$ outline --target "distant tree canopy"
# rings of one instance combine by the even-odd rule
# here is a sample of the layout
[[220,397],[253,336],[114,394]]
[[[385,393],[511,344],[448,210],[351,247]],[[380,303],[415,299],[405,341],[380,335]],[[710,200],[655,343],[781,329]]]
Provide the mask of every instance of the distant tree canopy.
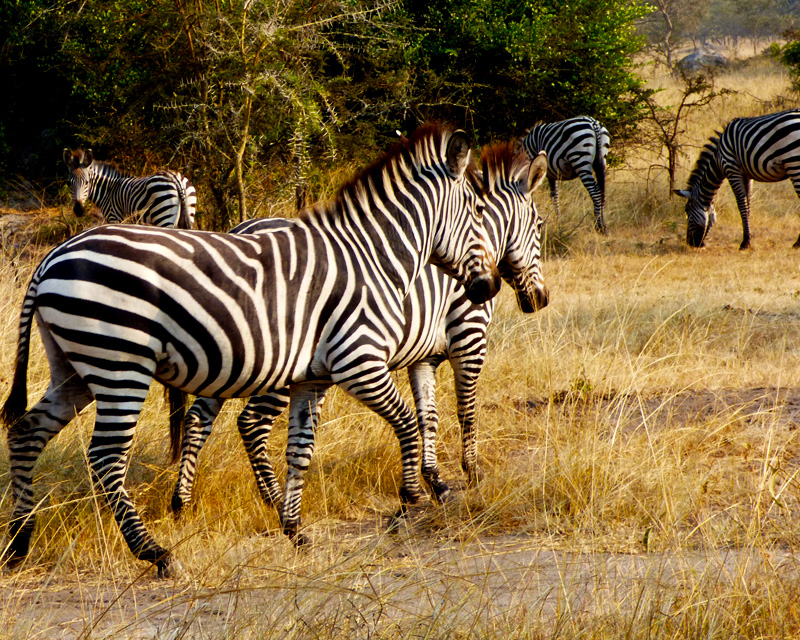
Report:
[[114,157],[130,169],[167,162],[194,177],[214,215],[206,223],[217,228],[248,214],[247,195],[254,168],[283,167],[282,179],[303,185],[310,166],[334,157],[368,159],[385,149],[397,128],[406,132],[431,117],[453,121],[475,133],[478,142],[520,134],[537,120],[560,119],[580,114],[596,116],[615,132],[633,124],[639,115],[631,57],[642,46],[633,24],[648,10],[629,0],[335,0],[214,0],[0,0],[0,79],[6,95],[0,103],[0,172],[39,179],[61,175],[60,148],[85,144]]

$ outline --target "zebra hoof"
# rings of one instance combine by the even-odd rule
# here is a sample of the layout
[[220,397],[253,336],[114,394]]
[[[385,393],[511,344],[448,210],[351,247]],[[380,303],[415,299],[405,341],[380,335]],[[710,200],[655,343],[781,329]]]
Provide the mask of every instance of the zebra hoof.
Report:
[[176,494],[173,494],[171,501],[170,507],[174,518],[177,519],[182,515],[185,504],[182,498]]
[[0,559],[0,567],[2,567],[2,571],[11,573],[17,570],[27,557],[27,555],[22,555],[11,553],[6,553]]
[[403,505],[399,510],[390,516],[389,516],[386,528],[386,532],[390,534],[397,534],[405,521],[408,514],[408,508]]
[[181,577],[185,572],[181,563],[176,559],[168,557],[157,562],[156,561],[157,573],[157,577],[160,579],[173,579]]

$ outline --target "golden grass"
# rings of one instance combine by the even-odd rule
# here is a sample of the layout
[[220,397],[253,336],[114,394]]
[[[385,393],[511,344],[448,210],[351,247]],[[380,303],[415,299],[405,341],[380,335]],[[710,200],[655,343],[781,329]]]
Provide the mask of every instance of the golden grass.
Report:
[[[84,457],[94,415],[88,409],[48,446],[38,466],[37,494],[42,507],[29,561],[21,571],[0,576],[0,638],[56,637],[171,638],[786,638],[800,635],[797,547],[800,542],[800,446],[797,426],[800,407],[800,278],[797,252],[789,247],[800,232],[800,202],[788,183],[754,185],[753,251],[738,252],[741,224],[728,186],[717,197],[719,220],[702,251],[685,248],[682,204],[669,198],[662,178],[636,157],[609,176],[608,238],[590,232],[591,202],[580,184],[563,184],[562,218],[552,232],[565,242],[545,265],[552,303],[544,312],[523,317],[508,290],[502,291],[479,395],[479,457],[484,480],[476,490],[464,489],[452,381],[447,365],[439,372],[440,458],[444,478],[459,490],[450,504],[415,508],[407,527],[394,536],[383,532],[386,516],[396,508],[400,477],[399,448],[389,427],[336,389],[324,407],[317,448],[304,497],[303,518],[316,544],[298,552],[279,533],[275,511],[260,504],[234,421],[242,402],[229,402],[201,456],[194,505],[178,522],[167,511],[176,469],[167,466],[166,414],[160,390],[154,390],[140,421],[127,484],[147,526],[159,542],[171,545],[186,573],[175,581],[157,582],[153,570],[132,559],[109,513],[93,493]],[[27,280],[42,251],[7,252],[0,261],[2,396],[7,394],[16,341],[16,320]],[[784,77],[753,64],[759,98],[729,96],[692,121],[690,138],[698,142],[734,115],[751,115],[787,89]],[[8,451],[0,449],[0,541],[10,516]],[[31,404],[47,386],[47,365],[35,340],[30,377]],[[285,420],[279,420],[270,448],[280,476],[284,471]],[[553,215],[546,192],[537,195],[542,212]],[[395,378],[410,398],[404,373]],[[740,87],[746,78],[725,78]]]

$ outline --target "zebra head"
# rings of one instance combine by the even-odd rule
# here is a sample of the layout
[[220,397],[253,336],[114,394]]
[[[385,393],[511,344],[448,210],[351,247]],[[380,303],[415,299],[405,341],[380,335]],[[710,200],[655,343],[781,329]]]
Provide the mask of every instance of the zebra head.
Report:
[[458,281],[465,289],[467,298],[473,303],[481,304],[491,299],[499,292],[501,280],[491,243],[483,226],[483,210],[485,206],[479,174],[472,158],[470,143],[466,133],[460,130],[449,132],[445,130],[442,139],[444,164],[442,172],[437,172],[436,181],[445,189],[444,206],[434,227],[433,246],[430,262]]
[[693,247],[698,248],[704,246],[704,240],[709,231],[716,221],[716,214],[713,202],[709,202],[708,205],[704,206],[695,192],[687,190],[673,190],[675,194],[687,199],[685,210],[687,217],[687,244]]
[[63,160],[69,170],[68,181],[72,194],[73,206],[73,211],[76,216],[81,217],[85,214],[84,204],[90,195],[93,178],[91,167],[93,160],[92,149],[83,150],[79,149],[74,151],[64,148],[63,153]]
[[532,200],[532,195],[544,179],[547,172],[547,154],[542,151],[532,160],[522,148],[516,153],[514,145],[504,144],[485,147],[481,156],[481,162],[486,204],[484,215],[485,224],[495,238],[494,245],[497,249],[499,270],[502,277],[514,289],[520,310],[526,313],[531,313],[548,306],[549,294],[543,278],[541,264],[542,233],[543,221]]
[[718,159],[719,140],[718,136],[712,136],[704,146],[700,153],[695,166],[689,176],[686,190],[672,190],[675,194],[687,199],[685,210],[687,217],[687,244],[693,247],[702,247],[706,236],[716,221],[716,214],[713,204],[713,199],[724,178],[724,172]]

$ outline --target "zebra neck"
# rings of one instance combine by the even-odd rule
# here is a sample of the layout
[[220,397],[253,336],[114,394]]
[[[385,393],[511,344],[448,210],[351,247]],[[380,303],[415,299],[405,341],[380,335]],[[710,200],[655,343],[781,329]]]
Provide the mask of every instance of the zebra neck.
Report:
[[124,214],[117,205],[114,197],[124,185],[132,181],[133,178],[118,171],[110,165],[98,165],[94,172],[94,178],[91,182],[91,185],[89,197],[103,212],[106,217],[113,213],[120,215]]
[[700,205],[704,207],[709,207],[725,178],[724,172],[715,154],[708,156],[707,161],[702,168],[699,178],[693,190]]
[[[380,212],[373,208],[369,212],[352,211],[346,210],[315,210],[306,216],[306,222],[324,231],[331,239],[333,246],[348,247],[364,273],[374,280],[382,280],[384,289],[389,288],[396,291],[399,301],[408,294],[414,281],[423,269],[427,261],[426,246],[430,254],[430,238],[422,236],[422,232],[410,233],[409,224],[403,225],[400,221],[404,217],[390,215],[388,211]],[[426,244],[420,246],[420,239]]]

